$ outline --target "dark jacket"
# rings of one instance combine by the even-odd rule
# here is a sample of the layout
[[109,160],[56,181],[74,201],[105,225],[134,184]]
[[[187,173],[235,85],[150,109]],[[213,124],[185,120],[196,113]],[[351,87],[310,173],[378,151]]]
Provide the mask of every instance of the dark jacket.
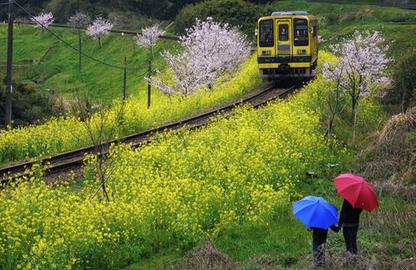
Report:
[[346,227],[355,227],[359,225],[359,218],[362,211],[362,209],[360,208],[353,208],[353,207],[348,201],[344,199],[342,207],[340,214],[339,223],[339,227],[343,226]]

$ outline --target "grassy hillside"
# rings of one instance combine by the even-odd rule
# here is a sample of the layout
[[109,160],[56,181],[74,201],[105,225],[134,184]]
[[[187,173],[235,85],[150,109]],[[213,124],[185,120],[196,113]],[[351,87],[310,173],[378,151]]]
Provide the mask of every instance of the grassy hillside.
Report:
[[[37,82],[45,91],[54,91],[65,96],[72,95],[77,89],[81,94],[85,94],[95,102],[107,103],[116,98],[121,98],[123,94],[123,70],[110,67],[83,57],[83,64],[82,73],[78,73],[78,52],[66,46],[47,31],[38,29],[31,26],[16,24],[14,31],[14,46],[15,78]],[[136,45],[134,37],[130,36],[122,36],[118,34],[111,34],[103,38],[103,48],[99,46],[98,40],[94,40],[84,35],[83,52],[109,64],[123,67],[124,57],[128,59],[127,85],[129,94],[137,94],[138,89],[145,84],[143,75],[147,70],[147,50],[141,48]],[[74,47],[78,48],[78,37],[74,30],[50,27],[49,28]],[[161,41],[157,46],[155,53],[156,60],[155,65],[160,69],[164,69],[163,61],[160,56],[159,52],[176,46],[174,41]],[[5,24],[0,24],[0,44],[7,44],[7,28]],[[4,74],[7,49],[0,51],[0,74]]]

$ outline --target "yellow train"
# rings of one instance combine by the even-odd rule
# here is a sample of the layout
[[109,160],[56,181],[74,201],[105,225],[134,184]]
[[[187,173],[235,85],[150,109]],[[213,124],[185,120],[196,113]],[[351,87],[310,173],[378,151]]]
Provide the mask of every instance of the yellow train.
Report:
[[260,76],[272,79],[287,77],[312,77],[317,64],[318,56],[318,33],[317,20],[305,11],[295,11],[291,12],[273,12],[270,16],[262,17],[258,20],[257,29],[257,53]]

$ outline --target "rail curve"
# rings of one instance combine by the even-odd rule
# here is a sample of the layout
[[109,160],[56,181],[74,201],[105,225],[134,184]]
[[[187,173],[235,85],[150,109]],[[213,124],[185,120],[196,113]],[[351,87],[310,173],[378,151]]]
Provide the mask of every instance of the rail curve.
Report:
[[[290,81],[286,87],[280,88],[268,86],[257,89],[244,96],[240,99],[225,103],[213,108],[208,109],[200,113],[175,121],[169,122],[161,126],[130,135],[117,139],[109,141],[99,146],[103,151],[98,154],[103,155],[107,154],[111,144],[128,143],[134,147],[138,147],[153,140],[161,132],[178,130],[183,128],[190,129],[194,129],[208,124],[213,116],[223,115],[229,113],[238,106],[245,104],[250,104],[255,108],[259,107],[276,98],[285,98],[298,87],[299,83]],[[0,183],[5,184],[13,182],[18,178],[27,177],[29,173],[27,169],[36,164],[48,164],[44,174],[45,177],[81,168],[83,164],[84,156],[89,153],[93,153],[97,148],[97,146],[87,146],[79,149],[31,160],[16,162],[0,166]]]

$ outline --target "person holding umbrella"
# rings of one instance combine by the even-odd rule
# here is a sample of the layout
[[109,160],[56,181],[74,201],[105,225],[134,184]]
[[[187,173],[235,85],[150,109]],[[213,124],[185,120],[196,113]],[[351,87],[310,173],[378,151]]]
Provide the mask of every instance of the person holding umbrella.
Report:
[[313,231],[313,254],[315,266],[320,267],[325,265],[325,245],[328,231],[328,227],[338,233],[339,229],[336,225],[338,220],[338,209],[333,205],[321,197],[311,196],[306,196],[305,198],[293,203],[293,212],[294,216],[301,220],[305,225]]
[[343,228],[343,234],[347,252],[355,255],[358,253],[357,246],[357,236],[359,224],[359,218],[363,209],[370,212],[379,206],[378,201],[372,185],[366,181],[363,177],[347,173],[348,174],[342,174],[336,177],[333,181],[335,183],[338,194],[342,196],[344,199],[340,215],[338,226]]

